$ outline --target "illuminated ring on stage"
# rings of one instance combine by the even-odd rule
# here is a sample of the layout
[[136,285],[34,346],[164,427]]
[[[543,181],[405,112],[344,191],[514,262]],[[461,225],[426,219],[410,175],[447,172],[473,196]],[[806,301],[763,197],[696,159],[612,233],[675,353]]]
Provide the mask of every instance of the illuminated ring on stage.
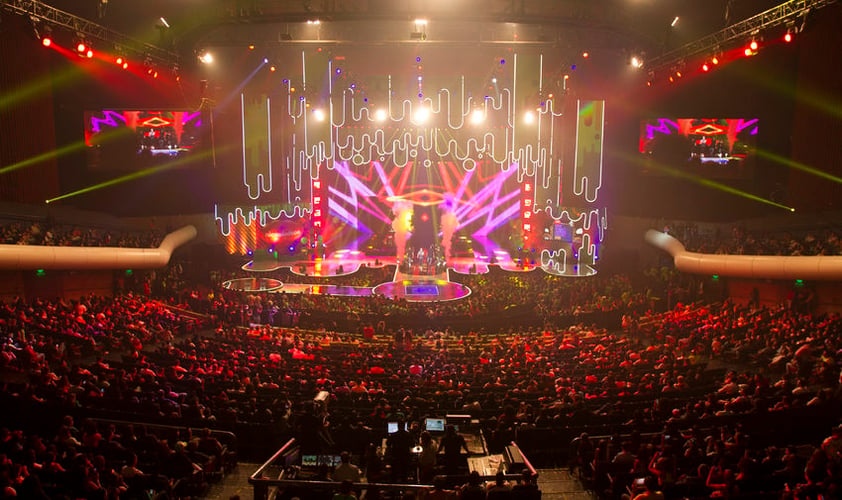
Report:
[[283,282],[279,280],[271,278],[239,278],[226,281],[222,283],[223,288],[231,290],[247,292],[266,292],[280,290],[283,286]]
[[463,161],[463,168],[467,171],[472,171],[476,169],[477,163],[475,160],[469,158]]
[[413,158],[415,158],[417,155],[417,151],[415,150],[410,150],[408,153],[409,156]]
[[356,154],[353,159],[353,163],[357,165],[361,165],[365,163],[364,157],[360,154]]
[[426,167],[430,167],[432,164],[431,160],[427,159],[425,159],[423,163],[423,166]]

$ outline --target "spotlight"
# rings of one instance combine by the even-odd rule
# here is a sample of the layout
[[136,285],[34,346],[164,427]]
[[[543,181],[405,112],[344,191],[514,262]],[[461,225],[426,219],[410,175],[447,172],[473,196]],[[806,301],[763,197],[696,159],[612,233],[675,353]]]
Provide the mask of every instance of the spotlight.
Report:
[[713,65],[718,65],[720,61],[719,61],[718,57],[714,56],[711,61]]
[[88,49],[85,54],[86,57],[88,58],[92,58],[93,54],[93,51],[90,49]]
[[484,111],[481,109],[476,109],[472,111],[470,119],[471,123],[476,125],[480,124],[484,121],[486,116]]
[[320,122],[325,120],[325,114],[323,110],[321,109],[316,109],[314,110],[313,111],[313,115],[315,120]]
[[650,80],[646,82],[647,87],[651,87],[652,85],[652,81]]
[[205,64],[211,64],[214,60],[214,59],[213,55],[209,52],[205,51],[198,57],[201,62]]
[[752,50],[748,47],[744,49],[744,54],[747,58],[748,57],[752,55]]
[[784,36],[784,41],[788,43],[792,41],[793,37],[791,33],[789,32],[787,32]]
[[87,49],[87,47],[83,42],[79,42],[76,47],[78,53],[85,53]]
[[128,68],[128,64],[125,60],[122,64],[122,67],[124,70]]
[[271,72],[275,72],[276,71],[276,67],[273,65],[274,66],[270,66],[270,68],[269,68]]
[[264,64],[268,64],[269,61],[268,58],[264,58],[263,61]]
[[255,46],[254,44],[250,44],[248,47],[249,50],[254,50]]
[[50,47],[52,44],[52,39],[49,37],[44,37],[42,40],[42,45],[46,47]]
[[632,56],[630,63],[633,68],[638,69],[642,67],[643,65],[643,61],[640,57],[636,56]]
[[749,46],[749,49],[750,47],[751,51],[755,51],[757,50],[759,46],[757,41],[753,40],[752,40]]
[[414,116],[414,120],[417,124],[421,124],[425,123],[429,120],[431,113],[429,108],[425,107],[421,107],[415,112]]
[[710,68],[708,64],[706,63],[704,63],[701,68],[704,72],[708,72]]
[[534,112],[530,111],[529,111],[524,114],[523,119],[524,123],[529,124],[533,124],[535,121],[535,116]]
[[582,53],[582,57],[586,59],[589,58],[589,52],[586,51]]
[[116,60],[116,64],[118,65],[122,65],[123,61],[123,58],[121,57],[117,57]]
[[374,117],[376,121],[381,122],[385,121],[387,118],[387,111],[383,109],[378,109],[375,113]]

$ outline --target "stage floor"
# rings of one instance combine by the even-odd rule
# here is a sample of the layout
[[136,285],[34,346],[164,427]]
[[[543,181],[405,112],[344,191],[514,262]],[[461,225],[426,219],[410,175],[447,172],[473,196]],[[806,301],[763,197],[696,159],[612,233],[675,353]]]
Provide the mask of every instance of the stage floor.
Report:
[[495,249],[493,259],[480,255],[473,257],[456,257],[449,260],[447,271],[435,275],[401,272],[396,270],[392,280],[370,287],[361,287],[327,284],[285,283],[273,278],[260,277],[258,273],[266,273],[286,268],[298,276],[327,278],[352,275],[364,267],[379,268],[396,265],[396,257],[373,257],[356,250],[340,250],[323,259],[280,262],[275,260],[251,261],[241,268],[256,276],[231,280],[222,283],[225,288],[247,292],[298,293],[361,297],[372,296],[384,296],[412,302],[434,302],[458,300],[469,296],[472,292],[469,287],[449,280],[451,271],[463,274],[488,274],[489,266],[494,265],[511,272],[528,272],[541,271],[554,275],[568,277],[584,277],[596,275],[594,267],[578,264],[566,264],[561,266],[553,264],[543,266],[521,261],[515,261],[508,253]]

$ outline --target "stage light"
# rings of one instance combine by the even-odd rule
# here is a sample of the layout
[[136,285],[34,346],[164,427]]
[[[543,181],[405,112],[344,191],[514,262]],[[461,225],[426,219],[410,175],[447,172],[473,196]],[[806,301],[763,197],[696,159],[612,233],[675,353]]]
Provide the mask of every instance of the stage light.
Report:
[[117,57],[116,60],[116,64],[121,65],[122,65],[123,61],[123,58],[121,57]]
[[652,85],[651,79],[650,81],[647,81],[646,83],[647,87],[651,87]]
[[255,45],[254,44],[250,44],[248,47],[249,50],[253,50],[255,49]]
[[158,72],[156,71],[154,71],[152,76],[157,79],[158,77]]
[[421,124],[425,123],[429,120],[431,113],[429,108],[425,107],[421,107],[415,112],[414,116],[414,120],[417,124]]
[[681,72],[679,71],[677,71],[676,74],[677,77],[680,78],[683,76]]
[[377,109],[375,113],[374,117],[376,121],[381,122],[385,121],[387,118],[387,111],[383,109]]
[[675,16],[672,22],[671,23],[671,27],[675,27],[678,24],[679,20],[679,16]]
[[209,52],[206,51],[201,54],[198,57],[201,62],[205,64],[209,64],[213,63],[214,59],[213,55]]
[[586,59],[589,58],[589,51],[588,53],[587,51],[582,53],[582,57]]
[[268,58],[264,58],[263,60],[263,64],[268,64],[269,62]]
[[86,57],[88,58],[92,58],[93,54],[93,51],[90,49],[88,49],[85,54]]
[[316,20],[307,20],[307,24],[310,25],[320,25],[321,23],[322,22],[318,19],[314,19]]
[[314,111],[313,109],[313,115],[315,120],[320,122],[325,120],[325,114],[323,110],[319,109],[315,109]]
[[426,19],[415,19],[414,23],[419,26],[426,26],[428,22]]
[[492,80],[491,80],[493,84],[496,84],[497,82],[497,78],[495,77],[496,78],[492,78]]
[[128,63],[129,62],[125,61],[122,63],[122,67],[124,70],[128,68]]
[[535,116],[534,112],[530,111],[529,111],[524,114],[523,119],[524,123],[529,124],[533,124],[535,121]]
[[170,26],[167,21],[164,17],[160,17],[159,19],[163,27],[168,28],[170,28]]
[[718,57],[714,56],[711,61],[713,65],[718,65],[719,63],[719,61]]
[[788,43],[792,41],[793,37],[791,33],[789,32],[787,32],[784,36],[784,41]]
[[274,72],[276,71],[276,67],[274,65],[269,67],[270,71],[270,72]]
[[756,51],[757,50],[759,46],[757,41],[753,40],[752,40],[749,46],[749,47],[752,51]]
[[669,77],[669,82],[672,83],[674,83],[674,77],[672,76]]
[[42,45],[46,47],[50,47],[52,44],[52,39],[49,37],[44,37],[42,40]]
[[708,72],[710,68],[708,64],[706,63],[704,63],[701,68],[704,72]]
[[87,48],[87,47],[83,42],[79,42],[76,47],[77,51],[77,52],[82,53],[86,52]]
[[640,57],[636,56],[632,56],[630,63],[633,68],[638,69],[642,67],[643,65],[643,61]]
[[484,111],[481,109],[476,109],[472,111],[470,119],[471,123],[476,125],[480,124],[484,121],[486,116]]
[[748,57],[752,55],[752,51],[748,46],[746,49],[745,47],[744,54],[747,58]]

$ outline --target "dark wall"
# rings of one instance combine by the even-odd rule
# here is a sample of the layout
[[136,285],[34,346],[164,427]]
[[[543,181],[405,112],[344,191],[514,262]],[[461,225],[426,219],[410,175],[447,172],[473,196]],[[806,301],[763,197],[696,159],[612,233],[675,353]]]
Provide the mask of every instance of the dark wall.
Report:
[[[44,51],[33,51],[25,49],[38,43],[28,19],[3,13],[0,29],[0,102],[0,177],[0,200],[27,203],[41,203],[59,192],[57,163],[54,157],[20,168],[15,167],[23,162],[55,149],[52,88],[50,74],[49,54]],[[4,168],[14,169],[3,173]]]

